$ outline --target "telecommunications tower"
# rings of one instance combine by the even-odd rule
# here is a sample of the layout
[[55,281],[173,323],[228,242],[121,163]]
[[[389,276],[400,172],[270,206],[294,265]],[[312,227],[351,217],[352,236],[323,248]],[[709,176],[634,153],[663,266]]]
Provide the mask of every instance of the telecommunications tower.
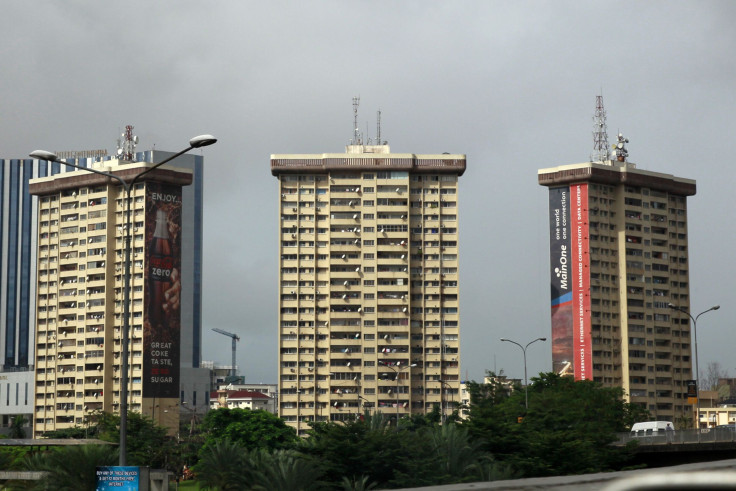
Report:
[[594,151],[591,157],[591,162],[605,162],[610,160],[610,155],[607,132],[606,112],[604,108],[602,95],[598,95],[596,98],[596,107],[595,114],[593,118],[594,124],[593,138],[594,144]]

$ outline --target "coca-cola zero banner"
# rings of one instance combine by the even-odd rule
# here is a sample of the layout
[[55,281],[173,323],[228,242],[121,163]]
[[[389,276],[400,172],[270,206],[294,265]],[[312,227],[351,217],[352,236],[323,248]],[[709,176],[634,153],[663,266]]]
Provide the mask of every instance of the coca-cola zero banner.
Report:
[[158,183],[148,183],[146,198],[145,237],[145,295],[143,353],[143,398],[179,398],[180,332],[181,253],[182,197],[181,188]]

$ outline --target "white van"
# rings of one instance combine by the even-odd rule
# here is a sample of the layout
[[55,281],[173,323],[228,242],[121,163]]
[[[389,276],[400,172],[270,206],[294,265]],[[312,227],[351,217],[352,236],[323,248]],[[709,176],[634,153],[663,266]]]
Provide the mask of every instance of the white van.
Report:
[[667,427],[670,426],[674,431],[674,427],[670,421],[650,421],[648,422],[640,422],[633,425],[631,429],[631,436],[634,437],[659,436],[666,436]]

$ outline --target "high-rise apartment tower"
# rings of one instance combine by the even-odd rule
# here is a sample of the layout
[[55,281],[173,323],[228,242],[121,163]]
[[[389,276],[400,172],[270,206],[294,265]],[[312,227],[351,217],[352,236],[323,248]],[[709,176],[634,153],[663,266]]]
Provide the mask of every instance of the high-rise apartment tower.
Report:
[[[36,435],[81,424],[95,411],[115,412],[120,405],[121,330],[123,325],[124,245],[126,218],[126,198],[121,186],[103,176],[80,170],[32,180],[28,192],[38,196],[38,262],[36,314],[36,375],[33,430]],[[150,173],[131,190],[132,240],[129,407],[170,428],[178,428],[180,355],[182,254],[182,187],[192,183],[192,171],[166,165]],[[144,170],[150,164],[110,160],[93,163],[95,167],[128,179]]]
[[388,145],[355,145],[347,146],[345,154],[271,155],[271,172],[279,181],[279,415],[300,432],[307,430],[309,421],[341,421],[366,411],[386,413],[390,417],[427,412],[436,407],[446,412],[458,399],[460,381],[458,271],[458,179],[466,167],[465,155],[391,154]]
[[645,407],[655,419],[672,421],[676,417],[692,415],[687,398],[687,383],[691,378],[691,331],[688,316],[667,306],[671,304],[688,311],[690,299],[688,261],[687,197],[696,194],[695,181],[666,174],[641,170],[626,160],[621,137],[617,159],[547,168],[538,171],[538,183],[549,188],[549,201],[552,349],[554,370],[559,373],[623,388],[629,401]]

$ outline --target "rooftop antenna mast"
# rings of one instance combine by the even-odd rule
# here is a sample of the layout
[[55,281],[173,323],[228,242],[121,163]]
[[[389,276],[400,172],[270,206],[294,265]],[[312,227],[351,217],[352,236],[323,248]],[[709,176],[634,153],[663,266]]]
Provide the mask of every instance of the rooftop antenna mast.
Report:
[[381,134],[381,112],[380,108],[377,112],[377,133],[376,140],[377,140],[376,144],[378,145],[382,145]]
[[133,125],[126,125],[125,132],[121,134],[122,140],[118,139],[117,144],[118,146],[117,151],[117,155],[120,160],[128,161],[132,161],[135,150],[135,147],[138,142],[138,137],[133,135]]
[[354,116],[353,131],[353,138],[352,145],[362,145],[362,141],[360,132],[358,124],[358,109],[360,102],[360,96],[356,97],[353,97],[352,101],[353,107]]
[[591,156],[591,161],[596,161],[605,162],[610,160],[610,155],[607,132],[606,112],[604,107],[602,94],[596,97],[596,107],[595,114],[593,119],[594,123],[593,137],[594,145],[594,152]]
[[622,133],[618,133],[617,139],[617,143],[612,146],[615,149],[616,159],[619,162],[626,162],[628,155],[628,151],[625,146],[626,143],[630,143],[628,139],[624,137]]

